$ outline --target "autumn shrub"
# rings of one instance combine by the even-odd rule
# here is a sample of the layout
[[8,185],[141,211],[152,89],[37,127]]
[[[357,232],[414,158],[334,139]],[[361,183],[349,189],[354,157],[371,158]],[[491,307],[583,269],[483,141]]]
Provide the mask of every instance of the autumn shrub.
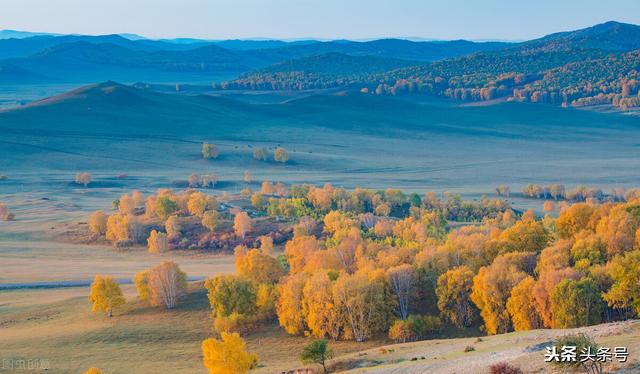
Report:
[[517,367],[505,362],[500,362],[502,363],[497,363],[490,366],[489,369],[489,374],[521,374],[523,373],[521,369]]
[[175,215],[171,215],[165,222],[165,229],[168,239],[176,239],[180,237],[182,229],[182,225],[179,217]]
[[397,342],[405,342],[418,340],[424,337],[428,334],[436,332],[440,330],[442,326],[440,319],[436,316],[426,315],[427,316],[413,315],[409,315],[406,320],[397,319],[390,328],[388,334],[389,338]]
[[242,334],[250,332],[256,329],[261,322],[261,317],[256,315],[250,316],[243,315],[235,312],[227,316],[216,316],[213,320],[213,327],[216,332],[220,334],[223,333],[238,333]]

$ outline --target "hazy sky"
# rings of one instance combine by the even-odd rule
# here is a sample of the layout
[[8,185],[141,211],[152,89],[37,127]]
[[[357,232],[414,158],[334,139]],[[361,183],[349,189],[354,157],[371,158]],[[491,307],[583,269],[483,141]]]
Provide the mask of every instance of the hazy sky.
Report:
[[640,0],[382,0],[0,0],[0,29],[14,29],[45,32],[93,34],[134,33],[149,37],[190,37],[218,39],[265,37],[270,38],[290,38],[359,39],[385,37],[417,37],[439,39],[503,39],[518,40],[534,38],[553,32],[580,28],[609,20],[640,24]]

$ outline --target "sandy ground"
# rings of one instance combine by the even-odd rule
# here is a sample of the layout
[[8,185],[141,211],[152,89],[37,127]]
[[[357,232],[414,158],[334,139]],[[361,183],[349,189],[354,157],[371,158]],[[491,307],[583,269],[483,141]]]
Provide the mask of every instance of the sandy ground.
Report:
[[[430,340],[412,343],[388,346],[372,349],[343,357],[338,360],[362,360],[362,366],[376,362],[381,363],[374,367],[349,370],[348,373],[387,374],[448,373],[485,373],[490,365],[500,362],[508,362],[520,367],[525,373],[539,373],[562,372],[544,362],[545,347],[559,337],[571,333],[585,333],[590,336],[602,347],[626,346],[629,350],[629,362],[625,364],[614,362],[606,365],[606,372],[640,372],[640,320],[629,321],[565,330],[535,330],[484,337],[479,341],[475,338]],[[464,353],[466,346],[474,347],[474,351]]]

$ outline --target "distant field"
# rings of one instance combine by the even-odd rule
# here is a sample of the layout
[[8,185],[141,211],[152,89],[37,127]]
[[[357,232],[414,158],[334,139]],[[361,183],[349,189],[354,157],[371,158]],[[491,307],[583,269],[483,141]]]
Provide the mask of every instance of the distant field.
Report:
[[[475,107],[460,107],[446,101],[420,98],[394,98],[355,94],[344,96],[323,95],[292,99],[283,103],[258,103],[219,97],[171,95],[119,86],[110,83],[46,101],[41,105],[0,113],[0,171],[11,177],[0,185],[0,193],[34,190],[63,191],[77,170],[94,173],[96,182],[92,188],[152,188],[172,186],[192,173],[218,173],[222,189],[238,189],[244,169],[252,171],[256,180],[268,179],[289,182],[331,183],[347,187],[361,186],[377,189],[391,186],[409,191],[448,190],[476,196],[493,191],[496,185],[506,182],[515,190],[528,183],[563,183],[569,186],[584,184],[602,187],[640,185],[640,179],[635,171],[640,165],[640,146],[636,140],[640,132],[639,117],[512,103]],[[264,146],[272,149],[279,143],[290,151],[291,163],[284,165],[254,161],[251,157],[253,147]],[[200,144],[206,140],[219,144],[222,154],[217,161],[204,161],[200,156]],[[130,175],[125,179],[115,179],[120,174]]]

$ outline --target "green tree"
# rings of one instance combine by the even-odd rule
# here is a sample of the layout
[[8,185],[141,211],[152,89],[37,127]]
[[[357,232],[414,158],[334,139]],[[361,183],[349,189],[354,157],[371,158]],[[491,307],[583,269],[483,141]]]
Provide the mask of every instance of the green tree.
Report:
[[580,280],[566,279],[557,284],[551,296],[551,304],[554,328],[572,328],[596,324],[601,322],[601,315],[603,304],[601,296],[596,283],[591,278],[584,278]]
[[300,356],[302,363],[312,363],[319,364],[323,367],[323,371],[325,374],[328,372],[326,366],[326,361],[330,360],[333,356],[333,352],[331,348],[329,348],[327,339],[318,339],[320,340],[315,340],[305,346]]
[[637,316],[640,315],[640,249],[627,253],[623,256],[619,255],[612,260],[609,265],[608,272],[614,283],[610,290],[604,294],[604,298],[611,307],[625,310],[634,309]]
[[204,284],[208,291],[208,296],[213,315],[218,316],[226,317],[234,313],[249,316],[255,314],[256,308],[256,291],[250,281],[239,276],[226,275],[208,279]]
[[201,224],[210,231],[215,231],[216,229],[219,225],[219,217],[218,212],[214,210],[204,212],[202,217]]
[[473,273],[467,266],[461,266],[450,270],[440,276],[437,281],[436,293],[438,300],[438,307],[443,316],[459,327],[463,327],[470,326],[474,318],[475,310],[470,298],[473,286]]
[[166,219],[178,210],[177,203],[168,196],[162,196],[157,198],[156,203],[156,214],[164,220]]
[[[562,347],[576,347],[576,351],[578,355],[582,352],[587,351],[594,353],[598,352],[600,347],[588,336],[582,333],[579,334],[562,336],[555,342],[553,348],[558,354],[562,352]],[[603,374],[602,362],[595,360],[591,361],[589,360],[583,361],[578,358],[576,361],[552,361],[553,364],[563,369],[574,369],[582,368],[586,373],[593,374]]]

